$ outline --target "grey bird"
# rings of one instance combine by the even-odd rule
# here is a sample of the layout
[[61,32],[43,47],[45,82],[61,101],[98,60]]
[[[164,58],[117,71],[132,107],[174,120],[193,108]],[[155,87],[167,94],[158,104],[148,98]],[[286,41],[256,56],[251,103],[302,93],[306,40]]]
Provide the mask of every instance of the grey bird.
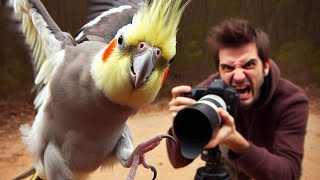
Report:
[[86,179],[90,173],[102,166],[111,166],[118,161],[125,167],[132,167],[127,179],[133,179],[139,164],[152,170],[156,177],[156,168],[145,161],[144,154],[157,146],[163,138],[173,138],[167,135],[160,135],[140,144],[134,149],[132,137],[128,126],[126,122],[129,117],[134,114],[143,106],[153,102],[165,80],[171,63],[176,53],[176,35],[178,25],[184,10],[190,0],[182,4],[180,0],[147,0],[143,3],[137,0],[97,1],[92,1],[92,19],[81,29],[76,38],[61,30],[47,12],[40,0],[10,0],[16,14],[22,23],[22,29],[31,48],[33,56],[33,63],[36,74],[35,83],[37,94],[34,102],[37,113],[32,126],[24,125],[20,128],[23,135],[23,140],[33,156],[33,168],[15,179],[20,179],[34,173],[33,179],[39,178],[53,180]]

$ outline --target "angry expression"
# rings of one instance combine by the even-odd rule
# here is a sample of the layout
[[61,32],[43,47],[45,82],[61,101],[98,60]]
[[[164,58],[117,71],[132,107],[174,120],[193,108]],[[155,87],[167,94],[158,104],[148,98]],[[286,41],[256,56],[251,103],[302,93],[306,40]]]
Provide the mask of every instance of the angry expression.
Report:
[[221,48],[219,51],[219,72],[222,80],[223,80],[230,86],[236,89],[239,95],[240,99],[240,105],[246,107],[250,106],[256,102],[259,97],[261,92],[261,88],[264,82],[264,76],[268,75],[270,66],[268,59],[263,66],[262,60],[259,58],[256,45],[255,43],[249,43],[236,48]]

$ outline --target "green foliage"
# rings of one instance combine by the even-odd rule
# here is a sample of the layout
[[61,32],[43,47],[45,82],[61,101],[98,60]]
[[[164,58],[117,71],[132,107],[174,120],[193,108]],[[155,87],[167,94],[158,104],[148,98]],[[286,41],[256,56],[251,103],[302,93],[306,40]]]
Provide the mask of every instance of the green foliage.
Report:
[[0,99],[10,97],[18,98],[31,99],[30,92],[33,83],[32,82],[33,74],[30,62],[30,58],[28,50],[25,45],[24,41],[24,37],[22,37],[22,34],[17,31],[18,28],[13,20],[9,19],[8,15],[10,15],[9,9],[5,9],[4,7],[0,6],[0,24],[2,28],[0,28],[0,36],[1,41],[0,46]]
[[279,65],[282,75],[286,78],[301,85],[318,82],[320,78],[320,36],[318,35],[320,28],[318,8],[320,8],[320,1],[312,0],[307,1],[291,0],[263,0],[259,1],[253,0],[231,0],[227,1],[211,0],[203,0],[199,1],[193,1],[187,9],[183,17],[178,34],[178,43],[176,56],[163,91],[165,95],[170,95],[171,88],[177,85],[183,84],[196,85],[209,75],[215,71],[212,57],[208,52],[205,41],[205,38],[210,27],[224,19],[232,17],[243,18],[249,20],[254,26],[263,30],[269,35],[271,42],[271,58],[275,60]]
[[312,61],[313,59],[312,72],[316,77],[315,79],[319,80],[320,78],[320,66],[319,62],[320,56],[320,47],[318,46],[316,46],[315,50],[313,52]]
[[[210,74],[215,71],[214,64],[211,56],[207,49],[205,40],[208,30],[215,24],[228,17],[235,17],[247,19],[255,26],[267,32],[271,38],[272,58],[279,64],[283,76],[299,84],[305,84],[318,82],[320,78],[320,25],[319,21],[320,17],[320,1],[316,0],[303,1],[299,0],[230,0],[226,1],[216,0],[193,0],[187,8],[182,18],[177,36],[177,53],[175,60],[170,69],[169,75],[160,96],[170,96],[172,87],[182,84],[196,85]],[[29,58],[28,50],[16,31],[16,27],[11,27],[9,23],[8,17],[10,13],[6,10],[0,7],[0,29],[1,42],[0,47],[0,98],[8,96],[29,96],[31,88],[33,84],[33,74]],[[43,0],[46,7],[53,18],[64,31],[75,33],[84,23],[86,18],[88,5],[86,1],[82,0],[73,0],[67,1],[59,0],[55,1]],[[75,2],[79,5],[77,8],[72,8]]]
[[282,44],[279,49],[275,54],[274,59],[279,65],[285,77],[289,78],[293,81],[300,84],[306,84],[319,79],[320,77],[320,63],[317,61],[320,57],[320,47],[316,46],[309,41],[293,41]]
[[0,53],[3,53],[5,58],[7,62],[0,66],[0,98],[2,98],[8,96],[13,96],[18,98],[22,98],[30,96],[30,92],[32,85],[31,83],[32,75],[30,67],[26,68],[23,60],[18,58],[17,57],[14,53],[15,53],[13,49],[8,48],[4,48],[0,50]]

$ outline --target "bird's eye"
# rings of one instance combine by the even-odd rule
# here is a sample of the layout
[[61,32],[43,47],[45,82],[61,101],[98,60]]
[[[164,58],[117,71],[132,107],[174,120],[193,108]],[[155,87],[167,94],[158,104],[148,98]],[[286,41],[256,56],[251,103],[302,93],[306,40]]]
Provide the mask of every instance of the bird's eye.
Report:
[[118,43],[119,45],[123,45],[123,40],[124,42],[122,34],[118,39]]

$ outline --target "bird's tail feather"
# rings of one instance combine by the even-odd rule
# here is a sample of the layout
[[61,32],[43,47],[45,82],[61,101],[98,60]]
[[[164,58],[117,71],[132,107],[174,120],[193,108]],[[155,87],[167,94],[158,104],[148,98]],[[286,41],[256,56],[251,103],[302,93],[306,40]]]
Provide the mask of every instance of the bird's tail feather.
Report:
[[42,180],[39,176],[34,167],[32,167],[30,168],[24,172],[20,175],[13,179],[16,180],[21,180],[26,178],[30,176],[32,176],[31,179],[32,180]]
[[31,180],[42,180],[38,174],[37,172],[32,176]]

